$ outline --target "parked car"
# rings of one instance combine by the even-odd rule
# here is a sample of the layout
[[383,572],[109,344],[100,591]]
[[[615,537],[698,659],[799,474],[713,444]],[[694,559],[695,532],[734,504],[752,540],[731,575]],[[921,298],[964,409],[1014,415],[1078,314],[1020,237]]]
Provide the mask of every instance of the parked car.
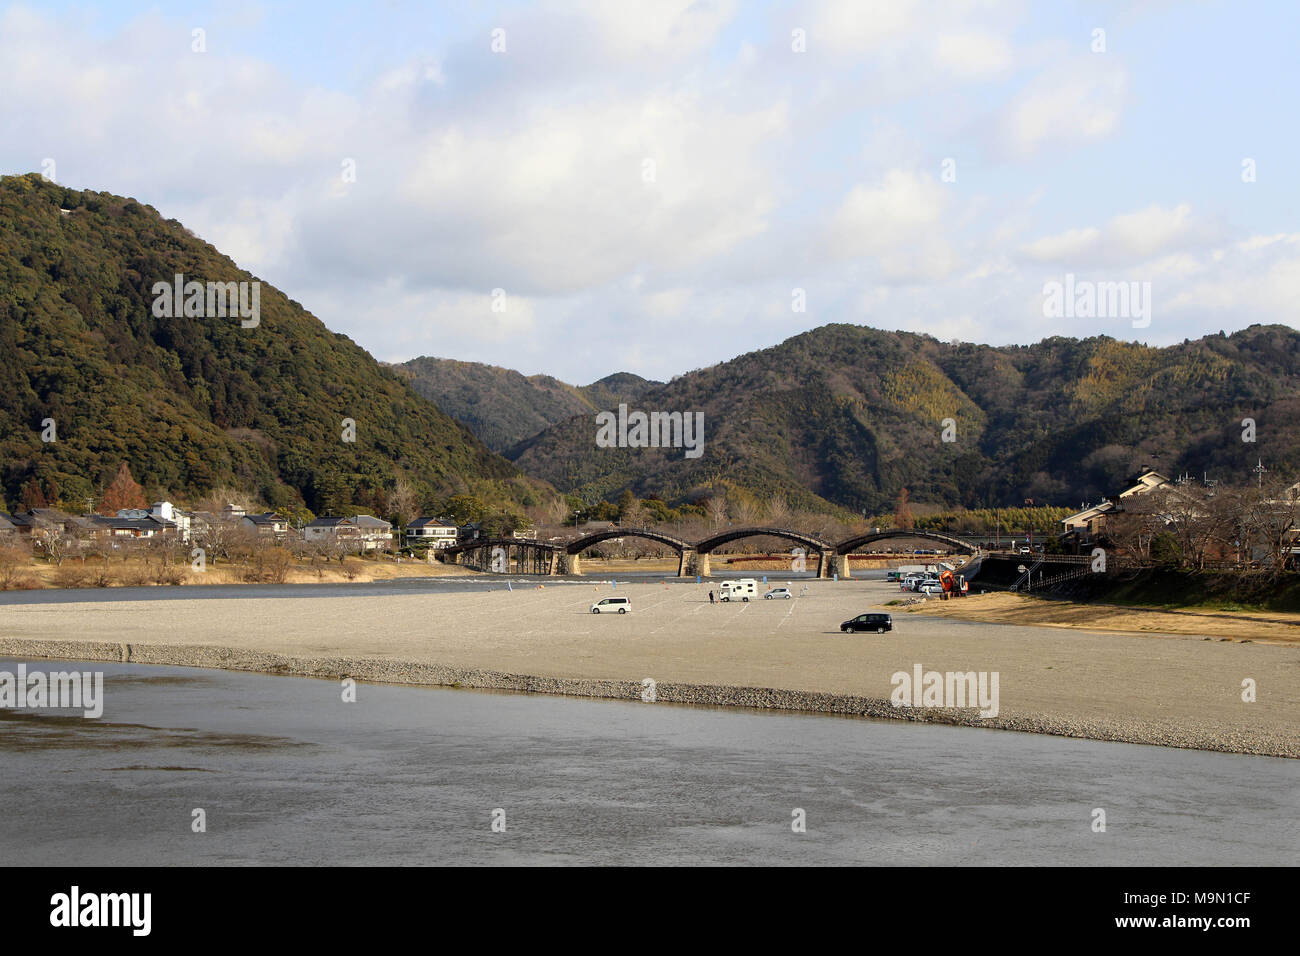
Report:
[[779,587],[769,590],[764,596],[765,599],[790,599],[794,597],[788,587]]
[[884,613],[864,613],[841,624],[841,632],[847,632],[870,631],[880,633],[887,631],[892,631],[892,618],[890,614]]
[[590,609],[592,613],[598,614],[604,612],[611,612],[616,611],[620,614],[626,614],[630,609],[630,599],[623,597],[611,597],[603,599],[592,605]]
[[747,603],[751,596],[757,597],[757,580],[752,578],[745,578],[729,581],[725,581],[720,584],[719,589],[722,602],[740,600]]
[[920,593],[925,594],[943,593],[943,589],[942,584],[937,581],[925,581],[915,589]]

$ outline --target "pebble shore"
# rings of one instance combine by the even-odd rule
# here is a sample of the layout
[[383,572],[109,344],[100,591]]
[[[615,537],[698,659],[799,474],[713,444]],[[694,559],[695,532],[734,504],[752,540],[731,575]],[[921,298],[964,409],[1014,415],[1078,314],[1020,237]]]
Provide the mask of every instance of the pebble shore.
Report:
[[[280,675],[394,684],[512,691],[645,702],[643,683],[632,681],[553,677],[511,673],[407,660],[333,657],[319,658],[258,652],[227,646],[105,642],[44,639],[0,638],[0,655],[17,658],[115,662],[224,669]],[[975,709],[896,707],[887,699],[779,688],[655,681],[654,703],[789,711],[884,719],[895,719],[1201,750],[1295,758],[1300,757],[1300,735],[1270,734],[1256,730],[1234,734],[1170,728],[1165,722],[1139,719],[1083,720],[1004,712],[993,718],[982,718]]]

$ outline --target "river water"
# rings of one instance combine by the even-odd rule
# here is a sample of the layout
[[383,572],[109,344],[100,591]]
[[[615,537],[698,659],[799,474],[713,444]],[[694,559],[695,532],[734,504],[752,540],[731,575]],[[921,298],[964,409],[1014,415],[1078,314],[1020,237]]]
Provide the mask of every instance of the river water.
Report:
[[[359,684],[355,703],[345,703],[335,681],[128,664],[28,662],[29,670],[95,669],[105,673],[105,711],[98,721],[51,711],[0,710],[0,861],[6,864],[732,864],[1294,864],[1300,847],[1300,762],[910,723],[446,689]],[[1106,833],[1092,832],[1094,807],[1106,812]],[[206,833],[191,832],[194,809],[206,812]],[[806,833],[792,832],[795,808],[805,811]],[[504,810],[505,832],[492,832],[493,810]]]

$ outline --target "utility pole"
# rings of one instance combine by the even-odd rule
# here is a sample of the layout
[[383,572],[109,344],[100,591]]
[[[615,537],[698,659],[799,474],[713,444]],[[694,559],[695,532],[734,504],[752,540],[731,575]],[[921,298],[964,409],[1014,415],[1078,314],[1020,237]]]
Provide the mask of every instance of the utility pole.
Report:
[[1262,478],[1264,473],[1268,471],[1262,464],[1262,459],[1257,459],[1257,466],[1252,470],[1257,474],[1258,478],[1257,487],[1262,489]]

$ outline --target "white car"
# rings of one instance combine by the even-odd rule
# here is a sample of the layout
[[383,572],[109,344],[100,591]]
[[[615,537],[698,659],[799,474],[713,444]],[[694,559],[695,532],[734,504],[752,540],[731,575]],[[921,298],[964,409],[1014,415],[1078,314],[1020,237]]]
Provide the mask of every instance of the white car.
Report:
[[918,593],[928,594],[943,593],[943,586],[938,582],[934,581],[926,581],[917,588]]
[[790,599],[794,597],[788,587],[780,587],[769,590],[764,596],[765,599]]
[[616,611],[620,614],[626,614],[630,609],[630,600],[625,597],[613,597],[604,599],[590,606],[591,613],[598,614],[605,612],[612,612]]

